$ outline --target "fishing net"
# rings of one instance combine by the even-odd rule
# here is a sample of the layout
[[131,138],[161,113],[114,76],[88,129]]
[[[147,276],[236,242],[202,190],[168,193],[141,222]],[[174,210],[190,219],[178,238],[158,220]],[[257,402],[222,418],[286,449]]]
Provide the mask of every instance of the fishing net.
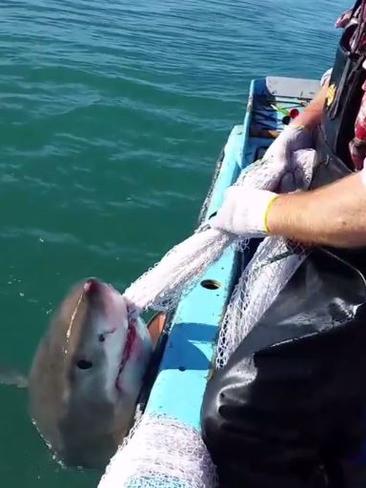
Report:
[[149,309],[160,311],[172,310],[179,300],[182,293],[194,285],[199,277],[209,265],[218,259],[226,248],[237,239],[234,235],[206,227],[200,228],[189,238],[174,247],[163,257],[161,261],[135,281],[123,294],[138,312]]
[[216,471],[211,459],[198,431],[172,418],[160,415],[153,416],[145,414],[135,425],[131,432],[112,459],[106,471],[99,484],[99,488],[159,488],[165,486],[172,488],[213,488],[217,487]]
[[[194,286],[199,278],[206,269],[219,258],[227,247],[234,244],[242,248],[246,245],[245,241],[232,234],[210,228],[207,224],[202,224],[193,235],[173,248],[153,267],[136,280],[124,293],[131,305],[132,310],[137,314],[148,309],[163,311],[171,310],[178,302],[183,292]],[[314,151],[310,149],[294,151],[287,174],[280,173],[272,161],[259,160],[242,172],[236,184],[244,187],[271,190],[277,187],[281,179],[287,184],[286,191],[292,191],[301,186],[299,182],[306,186],[311,178],[314,155]]]
[[[269,236],[262,241],[251,260],[244,269],[234,289],[227,307],[219,335],[216,352],[216,368],[224,367],[231,355],[274,301],[278,295],[294,274],[306,257],[307,251],[303,246],[290,242],[286,239],[278,236]],[[295,151],[292,164],[295,169],[294,174],[286,175],[282,179],[282,187],[284,191],[306,190],[311,182],[313,172],[315,152],[311,149]],[[268,166],[259,164],[257,172],[248,174],[245,183],[255,184],[256,175],[263,174],[263,170],[269,170]],[[266,189],[271,189],[270,183],[278,185],[279,181],[273,177],[271,181],[267,180]]]
[[289,244],[285,239],[278,237],[268,237],[261,243],[252,259],[243,272],[233,292],[225,314],[219,335],[216,354],[216,367],[221,368],[226,364],[231,355],[273,302],[285,285],[290,279],[306,257],[307,251],[299,245]]
[[[217,481],[215,468],[198,431],[174,419],[165,416],[144,414],[135,425],[112,459],[100,483],[98,488],[159,488],[165,486],[172,488],[217,488]],[[299,246],[295,246],[280,237],[267,237],[260,245],[236,285],[225,315],[219,338],[217,352],[217,366],[222,367],[235,349],[270,305],[304,259],[306,252]],[[194,284],[206,268],[220,257],[227,246],[234,245],[244,249],[247,242],[227,233],[202,226],[192,236],[172,249],[158,264],[143,275],[125,291],[125,295],[132,304],[136,313],[147,309],[168,310],[176,304],[182,293]],[[243,172],[236,183],[244,187],[253,188],[274,189],[282,176],[282,182],[287,181],[287,191],[293,191],[296,187],[307,188],[312,176],[314,150],[302,150],[294,153],[289,175],[275,173],[268,162],[259,161]]]

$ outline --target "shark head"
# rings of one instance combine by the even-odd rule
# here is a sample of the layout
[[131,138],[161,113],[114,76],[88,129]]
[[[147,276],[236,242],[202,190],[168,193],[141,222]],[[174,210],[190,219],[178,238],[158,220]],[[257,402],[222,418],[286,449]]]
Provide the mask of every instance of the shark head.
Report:
[[39,346],[32,365],[29,383],[30,405],[31,415],[40,433],[59,459],[68,465],[77,465],[87,467],[104,467],[128,431],[133,420],[137,400],[152,351],[152,344],[145,325],[131,316],[126,299],[114,288],[96,279],[91,278],[75,286],[65,298],[52,318],[48,331]]

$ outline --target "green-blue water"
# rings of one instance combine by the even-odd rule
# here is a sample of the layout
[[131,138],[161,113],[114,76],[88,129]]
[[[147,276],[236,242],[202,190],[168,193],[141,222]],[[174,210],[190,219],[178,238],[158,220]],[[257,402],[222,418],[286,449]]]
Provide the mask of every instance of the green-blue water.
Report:
[[[82,277],[96,275],[122,289],[159,258],[171,245],[190,233],[208,186],[214,162],[233,124],[241,121],[250,79],[268,74],[309,77],[318,77],[332,63],[337,35],[333,23],[339,12],[349,4],[348,0],[149,0],[110,0],[106,2],[90,0],[0,0],[0,286],[1,320],[0,365],[13,366],[25,372],[52,310],[69,286]],[[98,474],[63,469],[56,464],[30,423],[26,411],[26,391],[3,386],[0,390],[0,485],[33,488],[77,488],[97,486]]]

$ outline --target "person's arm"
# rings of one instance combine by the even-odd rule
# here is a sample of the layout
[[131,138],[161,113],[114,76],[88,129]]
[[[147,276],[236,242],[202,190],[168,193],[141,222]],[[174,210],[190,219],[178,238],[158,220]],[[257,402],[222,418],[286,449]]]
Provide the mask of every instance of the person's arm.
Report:
[[276,190],[282,192],[288,192],[302,184],[298,179],[291,161],[292,156],[294,152],[301,149],[310,148],[314,146],[314,130],[320,123],[327,92],[328,82],[325,83],[314,98],[301,114],[300,114],[287,126],[281,132],[268,148],[262,158],[262,162],[265,163],[260,173],[248,174],[245,185],[254,188],[270,190]]
[[327,93],[329,84],[329,79],[322,87],[311,102],[309,104],[291,123],[289,126],[301,126],[308,129],[312,129],[320,123]]
[[357,247],[366,246],[366,173],[364,169],[362,172],[349,176],[329,185],[313,191],[295,194],[280,195],[272,201],[266,219],[269,233],[275,235],[281,235],[301,243],[319,245],[330,245],[336,247]]

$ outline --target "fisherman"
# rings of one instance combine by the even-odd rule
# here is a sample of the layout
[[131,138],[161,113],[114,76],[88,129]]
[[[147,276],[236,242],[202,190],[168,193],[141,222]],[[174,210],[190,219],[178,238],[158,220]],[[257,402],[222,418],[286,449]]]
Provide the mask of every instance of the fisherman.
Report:
[[[211,222],[212,227],[244,237],[282,236],[311,248],[308,257],[251,332],[253,341],[263,345],[254,350],[245,338],[223,368],[214,373],[207,387],[202,409],[202,430],[204,439],[218,468],[220,486],[227,488],[245,487],[252,488],[309,488],[366,486],[366,458],[361,455],[366,432],[366,167],[363,163],[366,156],[366,0],[357,0],[353,8],[343,14],[337,25],[345,28],[337,52],[333,69],[314,100],[282,133],[266,152],[264,159],[273,163],[282,177],[294,173],[289,156],[293,151],[307,147],[312,138],[316,152],[313,178],[308,192],[282,193],[254,188],[250,190],[235,186],[229,188],[221,208]],[[291,338],[283,334],[290,324],[293,331]]]

